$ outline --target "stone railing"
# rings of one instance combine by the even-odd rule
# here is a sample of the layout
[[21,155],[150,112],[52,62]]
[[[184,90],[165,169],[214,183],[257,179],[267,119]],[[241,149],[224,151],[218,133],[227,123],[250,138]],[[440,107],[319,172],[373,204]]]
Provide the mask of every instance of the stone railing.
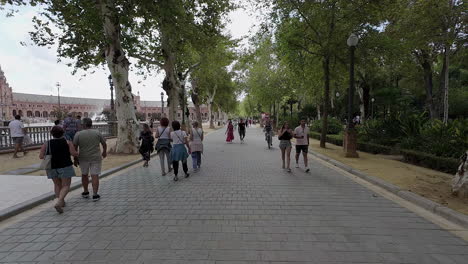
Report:
[[[33,142],[30,146],[37,146],[42,144],[51,138],[50,131],[53,126],[32,126],[27,128],[28,134]],[[12,139],[10,135],[10,129],[7,127],[0,127],[0,150],[6,150],[14,148],[14,144]],[[99,124],[97,125],[93,125],[93,128],[99,130],[104,137],[112,137],[116,135],[116,130],[114,124]]]

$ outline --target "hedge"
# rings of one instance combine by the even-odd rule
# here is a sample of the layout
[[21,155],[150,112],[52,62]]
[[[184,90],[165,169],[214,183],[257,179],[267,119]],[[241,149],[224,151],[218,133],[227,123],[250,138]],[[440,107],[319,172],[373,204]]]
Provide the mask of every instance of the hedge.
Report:
[[405,162],[440,171],[445,172],[452,174],[456,173],[459,165],[459,161],[457,159],[453,158],[442,157],[417,151],[411,150],[402,150],[400,151],[404,158]]
[[[400,150],[387,146],[372,143],[362,142],[358,142],[358,150],[365,152],[376,154],[399,155],[397,154],[402,154],[405,162],[432,169],[453,174],[456,173],[459,163],[457,159],[453,158],[442,157],[417,151],[411,150]],[[327,142],[335,145],[342,146],[343,144],[342,135],[327,135],[326,140]],[[321,136],[320,133],[314,132],[310,132],[310,137],[319,140]]]

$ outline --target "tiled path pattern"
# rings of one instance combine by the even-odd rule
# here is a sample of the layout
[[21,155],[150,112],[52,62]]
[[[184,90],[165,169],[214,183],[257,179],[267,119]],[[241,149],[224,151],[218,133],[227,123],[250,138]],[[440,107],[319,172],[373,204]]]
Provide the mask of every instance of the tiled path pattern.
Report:
[[0,262],[5,263],[224,263],[431,263],[468,263],[468,243],[400,206],[375,194],[347,178],[315,161],[311,163],[312,172],[308,174],[297,168],[290,174],[281,170],[280,156],[276,140],[274,150],[268,150],[260,129],[248,129],[245,144],[225,144],[223,131],[218,131],[207,137],[205,144],[206,149],[201,171],[174,184],[171,176],[161,177],[158,160],[154,159],[149,168],[139,168],[106,181],[102,186],[101,200],[97,202],[82,199],[76,195],[69,197],[65,214],[59,215],[51,208],[0,231]]

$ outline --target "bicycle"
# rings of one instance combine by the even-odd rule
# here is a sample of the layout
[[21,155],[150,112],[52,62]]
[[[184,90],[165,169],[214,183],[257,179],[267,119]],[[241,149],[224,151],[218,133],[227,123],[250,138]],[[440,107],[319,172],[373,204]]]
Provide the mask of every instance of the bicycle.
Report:
[[269,131],[265,131],[266,140],[267,142],[268,148],[269,150],[272,146],[272,132],[271,130]]

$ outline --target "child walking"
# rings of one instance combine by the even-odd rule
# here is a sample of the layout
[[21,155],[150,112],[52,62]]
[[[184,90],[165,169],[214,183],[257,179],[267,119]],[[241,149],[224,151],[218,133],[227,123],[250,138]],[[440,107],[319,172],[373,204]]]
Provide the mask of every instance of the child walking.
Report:
[[202,142],[204,138],[203,131],[199,126],[199,122],[193,122],[193,127],[190,134],[190,142],[192,161],[194,171],[198,171],[200,169],[201,163],[201,157],[203,150],[203,144]]
[[186,148],[187,146],[189,154],[191,152],[190,147],[188,143],[187,136],[186,132],[180,130],[180,123],[177,121],[173,121],[172,126],[173,132],[170,133],[171,139],[173,143],[171,154],[172,165],[173,165],[174,176],[173,180],[178,182],[178,177],[179,161],[182,161],[182,165],[184,173],[186,178],[189,177],[188,169],[187,164],[187,159],[189,155]]

